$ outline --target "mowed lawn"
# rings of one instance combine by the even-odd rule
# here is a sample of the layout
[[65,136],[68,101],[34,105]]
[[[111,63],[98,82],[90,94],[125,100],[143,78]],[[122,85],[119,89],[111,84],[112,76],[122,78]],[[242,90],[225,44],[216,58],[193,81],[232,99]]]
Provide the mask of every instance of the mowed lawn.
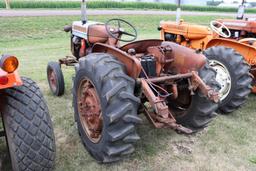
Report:
[[[0,53],[4,53],[15,54],[20,59],[20,66],[19,70],[22,76],[30,77],[38,83],[47,101],[54,125],[57,148],[56,171],[105,170],[131,170],[159,171],[163,170],[186,171],[234,171],[236,170],[241,171],[256,170],[256,95],[250,95],[249,99],[245,105],[239,110],[227,116],[219,115],[206,129],[195,135],[180,135],[171,130],[165,129],[156,129],[141,115],[144,121],[142,125],[138,126],[138,132],[142,139],[136,145],[136,150],[134,154],[119,162],[105,165],[99,164],[90,156],[83,146],[78,135],[75,122],[73,118],[72,97],[71,91],[72,87],[72,77],[74,74],[74,68],[63,67],[63,71],[65,76],[66,90],[65,95],[61,97],[53,97],[49,90],[46,75],[46,68],[48,61],[55,61],[58,59],[71,54],[70,49],[70,35],[62,31],[64,25],[69,24],[74,20],[80,20],[79,16],[75,17],[28,17],[0,18]],[[138,28],[139,39],[146,38],[159,38],[159,33],[156,28],[161,20],[174,20],[174,17],[168,16],[114,16],[114,18],[122,18],[128,20]],[[206,25],[217,17],[195,17],[189,16],[183,18],[187,21]],[[110,16],[89,16],[90,20],[102,21],[104,22],[113,17]],[[4,156],[6,152],[4,143],[4,139],[0,139],[0,156]]]

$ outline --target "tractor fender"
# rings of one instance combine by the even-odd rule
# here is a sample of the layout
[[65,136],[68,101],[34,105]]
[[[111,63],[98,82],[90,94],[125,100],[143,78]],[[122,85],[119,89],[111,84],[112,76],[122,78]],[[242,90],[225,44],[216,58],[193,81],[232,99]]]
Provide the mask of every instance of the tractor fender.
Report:
[[215,46],[222,46],[234,49],[237,52],[244,57],[244,58],[247,62],[247,63],[251,65],[255,65],[256,63],[256,47],[253,46],[248,44],[242,43],[237,42],[239,41],[234,40],[219,38],[215,38],[217,39],[213,39],[207,43],[209,44],[206,45],[206,49]]
[[110,54],[116,58],[123,64],[125,65],[127,73],[129,76],[135,79],[138,78],[141,71],[141,66],[140,62],[137,58],[130,55],[129,55],[123,51],[115,47],[108,45],[100,43],[96,43],[92,48],[92,53],[106,53]]

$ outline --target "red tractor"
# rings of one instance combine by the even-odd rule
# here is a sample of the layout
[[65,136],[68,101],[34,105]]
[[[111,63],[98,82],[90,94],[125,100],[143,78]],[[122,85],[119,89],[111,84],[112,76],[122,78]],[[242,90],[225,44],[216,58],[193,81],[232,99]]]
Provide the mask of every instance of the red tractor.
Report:
[[[209,67],[206,57],[202,54],[188,48],[170,42],[166,42],[157,39],[153,39],[134,41],[137,37],[137,32],[134,26],[125,20],[119,19],[112,19],[104,23],[88,21],[85,14],[85,3],[83,3],[82,9],[82,21],[76,21],[70,26],[65,27],[64,30],[71,33],[71,49],[73,56],[61,59],[57,62],[49,62],[47,69],[48,80],[52,92],[56,95],[62,95],[64,88],[63,76],[61,70],[61,65],[75,66],[75,76],[73,82],[73,101],[74,111],[80,137],[85,147],[97,161],[105,163],[116,161],[120,159],[124,156],[130,154],[135,150],[133,144],[140,138],[136,131],[136,125],[142,122],[137,113],[145,113],[147,117],[156,128],[171,128],[181,133],[185,133],[189,134],[197,131],[207,126],[210,121],[216,116],[214,112],[218,107],[219,96],[218,95],[219,85],[215,79],[216,73],[213,69]],[[130,42],[122,46],[119,42]]]
[[218,19],[217,21],[219,22],[228,28],[228,30],[223,30],[230,33],[230,35],[228,38],[236,40],[238,40],[242,43],[246,43],[246,42],[252,45],[255,41],[256,35],[256,18],[246,18],[245,15],[245,0],[243,0],[241,5],[239,6],[237,15],[236,19]]
[[[1,136],[5,136],[11,161],[11,166],[13,171],[34,170],[44,170],[48,171],[53,170],[55,157],[55,143],[52,123],[46,103],[40,90],[36,83],[30,79],[25,77],[20,77],[16,69],[18,68],[19,61],[15,56],[9,55],[2,55],[0,58],[0,93],[1,103],[0,108],[4,129],[0,133]],[[5,162],[2,169],[0,165],[0,170],[10,170]]]

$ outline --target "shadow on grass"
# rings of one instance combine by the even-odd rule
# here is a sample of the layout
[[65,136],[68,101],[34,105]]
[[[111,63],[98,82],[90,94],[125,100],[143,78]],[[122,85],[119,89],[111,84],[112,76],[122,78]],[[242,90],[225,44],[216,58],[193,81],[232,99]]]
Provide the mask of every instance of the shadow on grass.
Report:
[[148,121],[144,114],[140,114],[141,119],[142,117],[143,123],[137,127],[137,132],[141,139],[137,143],[133,144],[135,145],[135,151],[128,159],[128,160],[133,161],[137,160],[144,161],[161,153],[167,149],[168,143],[168,142],[171,138],[172,137],[176,135],[176,134],[177,133],[170,129],[166,129],[164,128],[158,129],[154,127],[150,121]]
[[5,137],[0,137],[0,170],[3,171],[10,171],[11,169],[11,160],[9,154],[8,148],[5,141]]

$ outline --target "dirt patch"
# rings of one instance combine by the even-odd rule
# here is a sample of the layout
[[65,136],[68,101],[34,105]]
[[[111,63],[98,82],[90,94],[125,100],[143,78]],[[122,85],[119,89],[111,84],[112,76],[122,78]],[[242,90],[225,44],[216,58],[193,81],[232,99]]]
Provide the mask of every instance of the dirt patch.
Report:
[[67,142],[68,136],[69,135],[65,134],[65,131],[59,128],[55,128],[55,134],[56,144],[60,144],[60,145],[68,143]]
[[77,134],[77,132],[73,133],[73,131],[70,133],[64,132],[66,131],[60,128],[55,128],[55,137],[56,143],[60,150],[61,149],[65,149],[67,151],[71,150],[71,151],[75,149],[76,147],[77,149],[77,147],[80,142],[80,140]]
[[187,155],[192,154],[193,150],[193,146],[195,142],[195,140],[191,138],[190,138],[187,140],[175,141],[171,143],[171,146],[174,154],[178,155],[181,154],[185,154]]
[[184,137],[184,139],[176,141],[172,141],[170,144],[171,148],[172,149],[174,154],[177,155],[183,154],[188,155],[193,153],[193,148],[195,145],[195,143],[199,140],[197,140],[198,138],[206,133],[207,133],[208,129],[206,128],[202,130],[193,135],[189,135]]

